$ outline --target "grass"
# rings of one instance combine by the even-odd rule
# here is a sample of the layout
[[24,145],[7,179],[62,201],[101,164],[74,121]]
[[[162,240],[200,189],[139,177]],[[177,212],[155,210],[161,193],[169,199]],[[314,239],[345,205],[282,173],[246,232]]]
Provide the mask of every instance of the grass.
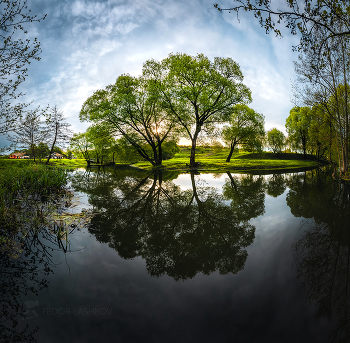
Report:
[[[274,154],[270,152],[255,153],[245,152],[235,152],[232,157],[230,162],[225,162],[230,149],[226,148],[219,152],[215,152],[211,147],[206,147],[198,146],[196,153],[196,161],[202,163],[197,170],[206,171],[220,171],[224,170],[241,171],[245,171],[249,170],[260,171],[290,169],[310,167],[316,167],[321,164],[314,156],[308,154],[305,160],[302,154],[290,153],[284,153]],[[183,171],[189,170],[188,166],[190,158],[190,147],[182,147],[180,152],[173,158],[169,160],[164,160],[162,166],[156,168],[161,169]],[[59,159],[55,160],[50,160],[50,165],[62,169],[66,169],[70,170],[78,168],[83,168],[87,166],[85,159]],[[19,168],[28,166],[33,164],[33,160],[20,160],[0,159],[0,169],[15,165]],[[133,164],[133,166],[146,170],[150,170],[154,169],[150,163],[145,161],[141,161]],[[125,165],[125,163],[120,163],[120,165]]]
[[[86,163],[85,159],[51,159],[49,165],[50,166],[54,166],[63,169],[73,169],[77,168],[86,167],[87,163]],[[42,160],[41,163],[37,163],[37,164],[31,159],[6,159],[2,158],[1,160],[0,158],[0,170],[6,168],[13,166],[15,166],[18,168],[23,168],[33,165],[45,165],[46,160]]]
[[[214,152],[211,148],[199,147],[196,154],[196,161],[201,163],[198,170],[206,171],[235,170],[233,171],[256,170],[268,170],[289,169],[309,167],[315,167],[320,164],[313,155],[308,155],[305,160],[302,154],[288,153],[284,153],[274,154],[270,152],[257,153],[243,152],[237,152],[233,154],[230,162],[225,162],[230,149],[226,148],[219,152]],[[190,148],[185,147],[181,149],[181,152],[175,155],[173,159],[163,161],[163,166],[159,168],[174,170],[188,170],[189,159],[190,155]],[[134,166],[145,169],[152,169],[152,165],[147,162],[141,162],[134,164]]]
[[[0,164],[0,251],[16,258],[19,256],[15,251],[14,247],[21,245],[30,231],[36,234],[36,230],[40,228],[45,228],[56,229],[54,216],[56,209],[64,199],[64,197],[71,195],[66,188],[68,179],[68,174],[66,169],[49,166],[42,164],[36,164],[32,161],[24,160],[5,160],[1,159]],[[57,235],[60,239],[62,223],[59,228]]]
[[53,168],[49,166],[20,163],[19,165],[10,164],[4,168],[0,168],[0,209],[3,209],[8,206],[12,206],[14,199],[22,199],[29,196],[32,198],[46,196],[52,194],[57,194],[61,192],[66,185],[68,176],[66,171],[62,169]]
[[87,164],[85,159],[52,159],[49,164],[57,167],[61,167],[69,169],[81,168],[86,167]]

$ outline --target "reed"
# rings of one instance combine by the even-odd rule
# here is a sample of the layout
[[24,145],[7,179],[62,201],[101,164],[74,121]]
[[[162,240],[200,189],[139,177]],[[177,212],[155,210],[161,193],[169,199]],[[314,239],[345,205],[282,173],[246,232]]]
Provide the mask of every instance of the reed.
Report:
[[16,166],[9,166],[5,169],[0,170],[0,207],[13,205],[16,202],[28,197],[35,199],[39,199],[44,196],[53,195],[57,195],[63,192],[67,183],[68,177],[67,171],[63,169],[58,169],[41,165],[29,165],[24,168],[19,168]]

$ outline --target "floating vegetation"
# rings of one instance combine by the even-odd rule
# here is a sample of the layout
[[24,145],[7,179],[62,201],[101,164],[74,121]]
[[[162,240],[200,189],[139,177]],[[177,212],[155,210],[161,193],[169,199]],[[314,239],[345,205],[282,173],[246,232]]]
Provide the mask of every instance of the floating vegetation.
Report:
[[42,165],[28,165],[24,168],[20,168],[13,166],[0,170],[0,250],[7,252],[15,257],[20,251],[15,243],[30,232],[34,231],[39,232],[45,228],[60,241],[65,240],[65,245],[59,244],[66,252],[67,246],[68,236],[74,229],[83,227],[88,223],[91,217],[91,213],[87,212],[76,214],[65,212],[67,208],[77,206],[73,202],[74,196],[67,188],[68,176],[68,172],[65,170]]

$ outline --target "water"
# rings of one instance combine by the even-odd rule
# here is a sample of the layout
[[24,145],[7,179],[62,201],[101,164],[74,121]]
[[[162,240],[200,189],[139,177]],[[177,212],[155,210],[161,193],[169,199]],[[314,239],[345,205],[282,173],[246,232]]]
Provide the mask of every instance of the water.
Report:
[[[149,173],[137,170],[117,169],[110,172],[77,172],[73,178],[72,184],[80,203],[70,211],[80,211],[83,207],[93,209],[96,213],[88,227],[82,230],[73,230],[68,239],[69,251],[65,253],[52,243],[44,241],[51,256],[35,257],[32,263],[39,269],[45,265],[45,259],[50,258],[52,270],[45,275],[41,272],[32,280],[12,276],[12,280],[23,289],[33,286],[39,294],[17,292],[9,286],[3,299],[15,298],[26,308],[25,319],[20,319],[16,330],[29,326],[27,331],[39,327],[34,336],[37,342],[307,342],[349,341],[349,263],[350,259],[349,210],[349,187],[334,182],[329,172],[321,170],[276,175],[208,174]],[[41,279],[48,281],[48,287],[41,290],[38,284]],[[24,334],[11,341],[24,341]],[[17,268],[31,268],[29,264]]]

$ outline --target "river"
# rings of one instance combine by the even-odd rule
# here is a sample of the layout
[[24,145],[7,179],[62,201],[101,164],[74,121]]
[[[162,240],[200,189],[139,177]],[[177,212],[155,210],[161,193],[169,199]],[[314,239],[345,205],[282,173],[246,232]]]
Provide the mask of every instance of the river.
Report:
[[[25,310],[25,317],[18,320],[17,336],[6,335],[15,342],[25,341],[29,331],[38,328],[33,336],[37,342],[314,342],[349,341],[350,333],[349,301],[350,241],[349,221],[350,217],[349,186],[334,182],[327,168],[295,173],[259,175],[224,173],[219,174],[164,172],[153,173],[126,168],[102,171],[78,171],[71,175],[71,185],[75,196],[68,211],[75,214],[87,208],[95,213],[88,226],[71,231],[65,241],[67,249],[59,249],[55,243],[41,239],[49,254],[44,256],[28,253],[37,269],[33,279],[14,276],[5,285],[2,301],[15,297]],[[21,288],[16,294],[11,287],[11,282]],[[46,259],[50,259],[50,268],[44,273]],[[31,265],[19,266],[19,270],[29,270]],[[11,268],[17,267],[14,259]],[[40,285],[45,280],[47,287]]]

